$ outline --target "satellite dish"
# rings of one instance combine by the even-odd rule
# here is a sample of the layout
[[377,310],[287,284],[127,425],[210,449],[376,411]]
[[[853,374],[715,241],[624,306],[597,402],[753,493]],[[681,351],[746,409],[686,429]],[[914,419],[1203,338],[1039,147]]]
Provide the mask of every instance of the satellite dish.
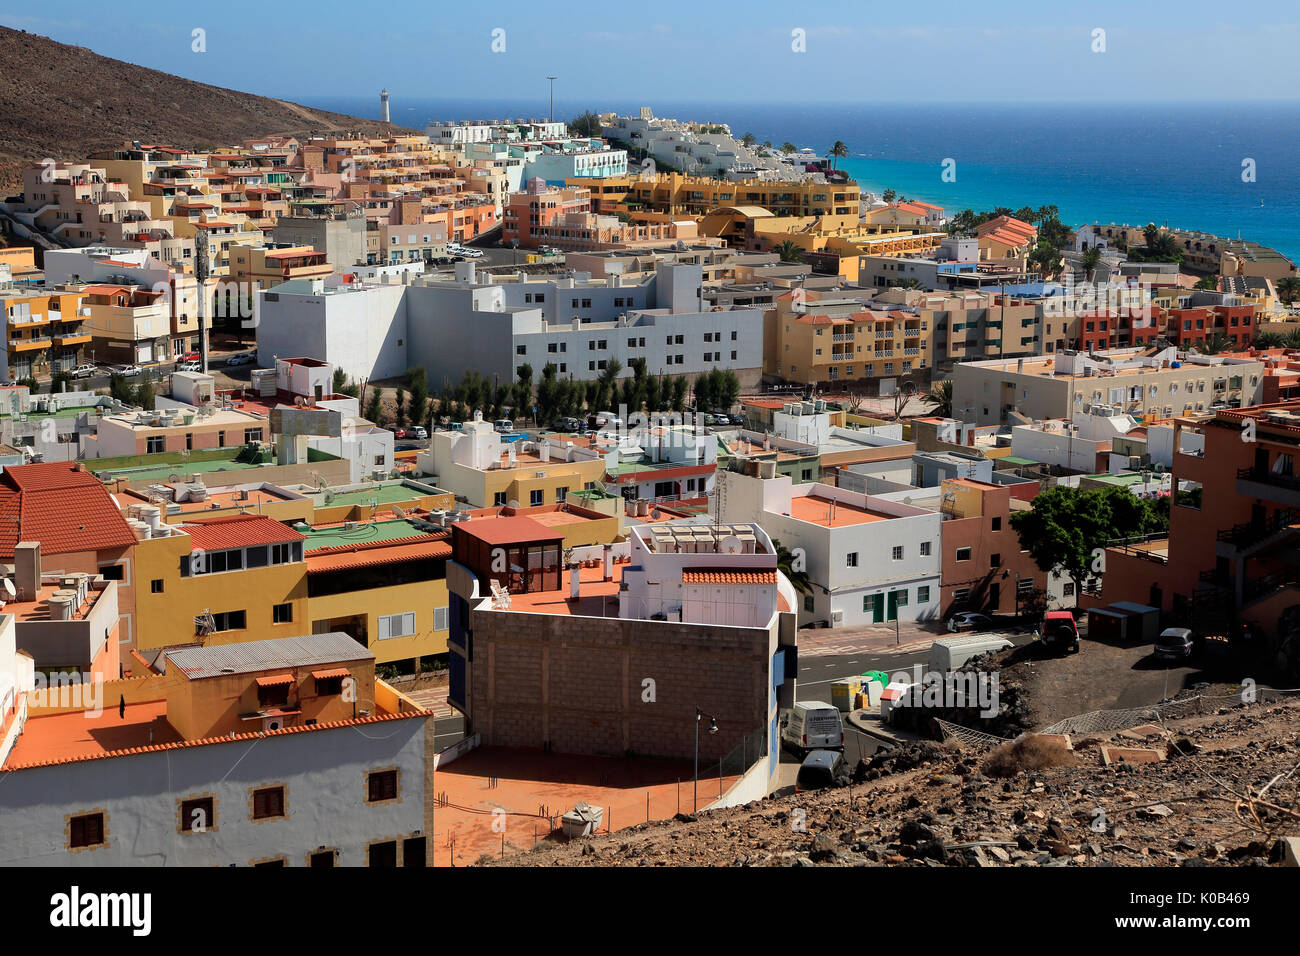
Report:
[[3,578],[3,586],[6,593],[11,597],[16,596],[16,590],[12,581],[7,578]]
[[719,547],[722,553],[729,554],[736,554],[741,552],[741,543],[738,537],[734,535],[726,535],[719,543]]
[[902,503],[909,505],[913,504],[913,498],[910,496],[905,496]]

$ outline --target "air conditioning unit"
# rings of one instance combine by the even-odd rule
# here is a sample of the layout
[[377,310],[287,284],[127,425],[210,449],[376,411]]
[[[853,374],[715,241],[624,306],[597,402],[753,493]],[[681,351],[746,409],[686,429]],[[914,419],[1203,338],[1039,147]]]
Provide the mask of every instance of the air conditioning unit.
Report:
[[275,731],[284,729],[286,720],[282,717],[269,717],[262,720],[262,728],[263,732]]
[[843,610],[834,610],[832,613],[832,625],[839,625],[843,623]]

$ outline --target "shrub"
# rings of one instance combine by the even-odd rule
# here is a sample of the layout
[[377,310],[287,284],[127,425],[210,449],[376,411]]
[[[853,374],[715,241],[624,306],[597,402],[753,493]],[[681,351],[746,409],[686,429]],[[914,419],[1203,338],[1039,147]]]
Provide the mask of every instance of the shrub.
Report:
[[987,757],[981,769],[984,774],[993,778],[1004,778],[1013,777],[1022,772],[1029,772],[1056,767],[1077,765],[1074,756],[1058,741],[1046,738],[1040,735],[1030,734],[1000,745]]

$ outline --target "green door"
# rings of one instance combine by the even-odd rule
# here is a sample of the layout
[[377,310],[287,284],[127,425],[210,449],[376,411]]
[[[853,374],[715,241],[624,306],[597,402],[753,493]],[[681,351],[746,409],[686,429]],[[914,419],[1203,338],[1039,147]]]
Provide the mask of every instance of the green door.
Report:
[[871,596],[872,606],[873,623],[878,624],[884,622],[884,594],[875,594]]
[[888,596],[888,616],[887,620],[891,622],[897,620],[898,616],[898,596],[900,592],[896,591],[891,591]]

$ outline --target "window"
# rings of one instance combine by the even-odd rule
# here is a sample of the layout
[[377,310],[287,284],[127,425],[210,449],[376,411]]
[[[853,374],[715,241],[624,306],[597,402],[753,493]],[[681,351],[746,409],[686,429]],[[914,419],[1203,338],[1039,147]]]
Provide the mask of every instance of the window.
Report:
[[386,770],[369,773],[367,777],[367,802],[377,802],[396,799],[398,791],[397,770]]
[[930,599],[930,590],[929,586],[920,586],[917,590],[917,598],[918,604],[928,603]]
[[151,582],[151,592],[156,594],[164,592],[164,583],[163,579],[153,579]]
[[895,596],[895,606],[899,608],[907,606],[909,602],[909,591],[905,589],[893,592]]
[[991,519],[991,530],[995,532],[1001,530],[1001,516],[996,516]]
[[283,543],[271,545],[271,563],[279,565],[301,559],[301,542]]
[[568,494],[569,490],[567,486],[557,486],[555,494],[555,500],[557,504],[564,503]]
[[891,558],[896,561],[903,560],[904,556],[904,546],[894,546],[891,550]]
[[846,567],[858,567],[858,552],[851,552],[846,555]]
[[1020,595],[1027,595],[1032,593],[1034,589],[1034,582],[1032,578],[1020,579],[1017,583],[1017,593]]
[[253,794],[253,806],[252,819],[257,820],[280,818],[285,817],[285,795],[283,786],[276,786],[255,790]]
[[530,492],[530,506],[541,506],[544,502],[544,491],[541,489],[535,489]]
[[956,561],[966,561],[971,560],[972,549],[969,547],[965,547],[956,549]]
[[246,612],[242,610],[227,612],[221,612],[213,615],[216,631],[243,630],[246,626]]
[[931,541],[921,541],[919,547],[921,556],[929,556],[931,553]]
[[416,616],[414,612],[407,612],[399,614],[379,617],[377,621],[378,629],[378,639],[382,640],[414,635],[416,626]]
[[105,845],[104,813],[99,812],[72,817],[70,821],[70,847],[75,848],[81,848]]
[[516,355],[523,356],[527,354],[526,349],[526,345],[516,345]]
[[188,799],[180,801],[180,831],[185,832],[203,832],[215,826],[215,807],[214,798],[210,796]]
[[959,588],[954,591],[953,599],[955,603],[964,603],[968,601],[970,596],[970,588]]
[[448,629],[448,620],[449,608],[445,606],[434,608],[433,622],[433,631],[443,631]]
[[146,438],[146,452],[151,454],[165,451],[165,436],[150,436]]
[[1001,564],[1000,557],[1000,553],[994,553],[990,555],[990,568],[998,568]]
[[293,621],[293,608],[291,603],[273,605],[273,624],[290,623]]
[[1066,582],[1063,586],[1063,596],[1069,597],[1074,595],[1075,591],[1075,586],[1073,582]]
[[245,444],[256,441],[261,441],[263,437],[263,430],[260,428],[246,428],[244,431],[244,440]]
[[810,595],[804,597],[804,611],[813,614],[815,606],[814,597]]

